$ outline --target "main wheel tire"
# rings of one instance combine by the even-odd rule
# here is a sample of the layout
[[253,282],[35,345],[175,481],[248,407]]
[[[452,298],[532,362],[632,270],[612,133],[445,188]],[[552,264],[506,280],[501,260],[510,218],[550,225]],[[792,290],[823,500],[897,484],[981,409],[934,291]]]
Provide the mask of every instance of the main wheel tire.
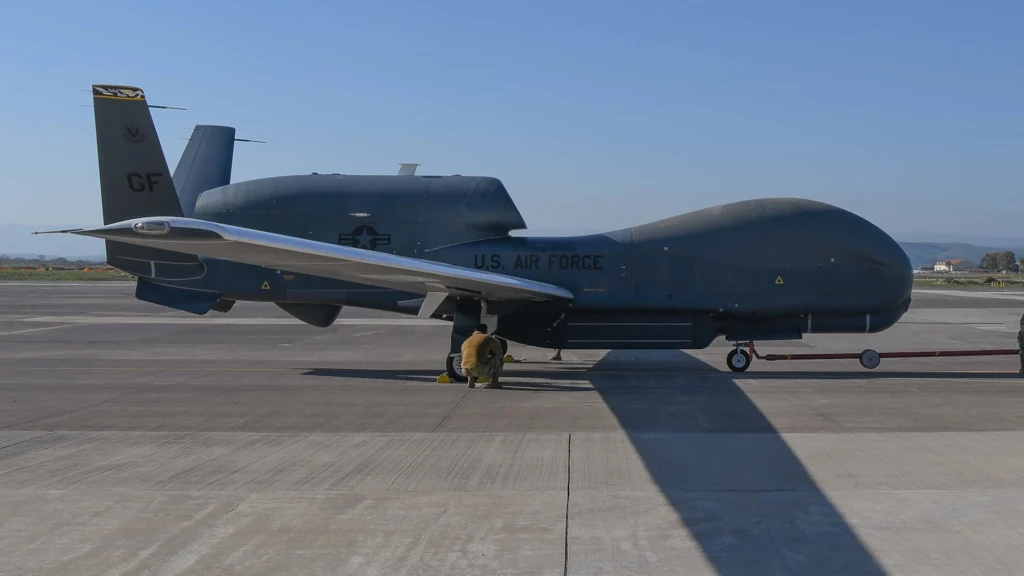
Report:
[[501,345],[502,349],[502,354],[503,356],[507,354],[508,352],[509,346],[508,342],[505,338],[499,337],[495,337]]
[[446,362],[446,372],[449,378],[454,382],[464,383],[468,381],[468,377],[466,377],[463,371],[461,362],[462,358],[461,354],[454,355],[448,355]]
[[875,369],[880,363],[880,357],[878,353],[871,349],[865,349],[860,356],[860,362],[863,367],[869,369]]
[[750,356],[747,351],[740,349],[733,349],[727,356],[727,364],[731,371],[738,372],[744,372],[750,365]]

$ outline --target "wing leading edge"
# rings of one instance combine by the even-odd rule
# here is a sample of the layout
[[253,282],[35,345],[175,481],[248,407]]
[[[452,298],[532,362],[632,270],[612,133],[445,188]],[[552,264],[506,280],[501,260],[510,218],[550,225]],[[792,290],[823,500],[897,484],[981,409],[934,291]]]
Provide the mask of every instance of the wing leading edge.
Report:
[[127,220],[92,229],[69,230],[68,233],[206,257],[325,277],[422,294],[443,292],[456,296],[466,296],[494,300],[573,300],[574,294],[562,287],[515,277],[424,260],[304,239],[208,221],[179,217],[151,217]]

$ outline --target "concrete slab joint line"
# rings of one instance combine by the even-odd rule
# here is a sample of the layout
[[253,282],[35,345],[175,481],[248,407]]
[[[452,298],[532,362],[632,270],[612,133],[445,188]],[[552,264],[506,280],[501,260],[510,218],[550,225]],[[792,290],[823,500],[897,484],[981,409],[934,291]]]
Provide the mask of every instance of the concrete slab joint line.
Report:
[[42,433],[38,435],[32,436],[28,438],[11,443],[6,445],[0,446],[0,450],[2,450],[28,442],[41,438],[52,435],[57,433],[57,431],[52,431],[50,432]]
[[465,391],[456,403],[452,407],[448,412],[434,427],[430,432],[436,432],[438,429],[451,415],[455,411],[465,398],[470,388],[466,388]]
[[567,443],[567,455],[566,464],[567,470],[566,493],[565,525],[564,544],[564,553],[563,576],[568,576],[568,556],[569,534],[569,514],[570,498],[571,476],[571,446],[572,434],[569,432]]

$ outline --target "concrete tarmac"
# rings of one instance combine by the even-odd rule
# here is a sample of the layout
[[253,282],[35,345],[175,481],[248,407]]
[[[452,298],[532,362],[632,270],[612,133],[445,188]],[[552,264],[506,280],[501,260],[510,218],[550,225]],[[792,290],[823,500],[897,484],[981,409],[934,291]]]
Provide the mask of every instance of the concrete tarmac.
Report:
[[[562,363],[547,361],[550,351],[512,345],[511,353],[524,361],[506,366],[503,391],[435,383],[447,351],[447,324],[347,309],[334,327],[319,330],[292,319],[272,305],[238,304],[230,313],[196,317],[135,301],[131,284],[0,283],[0,574],[724,574],[1012,574],[1024,563],[1024,383],[1016,356],[884,360],[876,370],[865,370],[855,361],[755,362],[747,372],[734,374],[725,367],[726,342],[698,351],[564,351]],[[759,344],[760,352],[1014,348],[1024,292],[919,290],[909,314],[891,330],[877,335],[811,335],[801,342]]]

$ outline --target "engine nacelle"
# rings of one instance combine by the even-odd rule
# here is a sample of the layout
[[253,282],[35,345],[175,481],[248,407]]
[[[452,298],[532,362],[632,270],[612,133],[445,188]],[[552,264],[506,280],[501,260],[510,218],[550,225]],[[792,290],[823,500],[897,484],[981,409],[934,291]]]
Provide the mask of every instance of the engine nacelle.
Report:
[[277,306],[290,315],[307,324],[317,327],[324,328],[328,327],[334,323],[340,313],[342,306],[325,304],[307,304],[274,302]]

